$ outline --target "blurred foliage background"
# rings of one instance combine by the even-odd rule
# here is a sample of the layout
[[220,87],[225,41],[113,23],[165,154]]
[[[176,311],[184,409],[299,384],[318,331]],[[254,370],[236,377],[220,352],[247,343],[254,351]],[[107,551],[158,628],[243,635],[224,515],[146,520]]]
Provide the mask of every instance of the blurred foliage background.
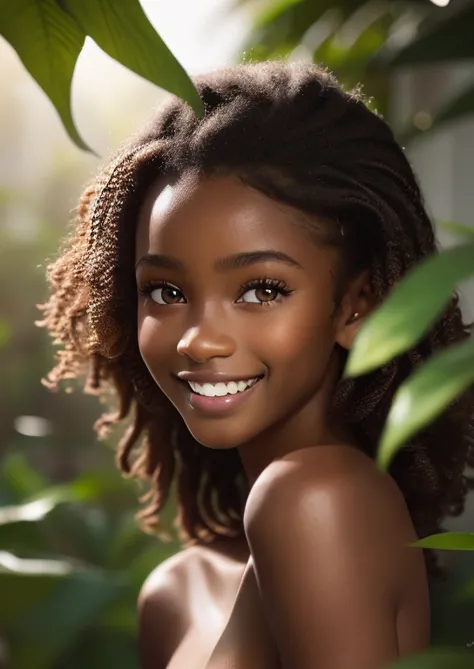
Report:
[[[135,604],[138,591],[147,574],[161,561],[179,549],[173,524],[175,509],[173,498],[165,513],[165,538],[142,535],[133,518],[137,509],[138,485],[121,478],[114,466],[113,448],[119,434],[113,434],[105,445],[98,443],[91,426],[102,410],[96,399],[82,394],[78,383],[74,394],[52,394],[39,383],[53,364],[53,351],[47,335],[33,325],[46,294],[45,268],[66,231],[82,187],[95,170],[101,158],[78,150],[67,137],[51,104],[27,73],[8,43],[0,38],[0,86],[5,93],[0,99],[0,314],[0,669],[74,669],[79,667],[129,669],[137,668]],[[400,0],[359,2],[355,0],[247,0],[164,3],[141,2],[155,28],[190,74],[233,62],[279,57],[321,60],[349,86],[362,83],[375,108],[387,115],[404,141],[414,140],[474,112],[474,78],[468,77],[439,108],[417,110],[405,119],[393,115],[393,78],[399,67],[413,68],[441,62],[471,62],[474,56],[471,38],[474,21],[474,2],[458,0],[442,7],[428,0]],[[166,95],[107,57],[88,39],[73,81],[73,112],[83,137],[102,157],[115,148]],[[474,641],[472,559],[468,553],[443,555],[454,568],[449,582],[433,589],[433,643],[466,646]],[[459,527],[470,529],[465,516]]]

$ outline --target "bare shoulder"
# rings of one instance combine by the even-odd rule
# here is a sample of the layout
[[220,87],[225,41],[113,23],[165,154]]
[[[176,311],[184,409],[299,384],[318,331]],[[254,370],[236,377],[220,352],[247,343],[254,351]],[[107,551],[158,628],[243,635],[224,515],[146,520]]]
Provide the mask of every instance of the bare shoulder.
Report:
[[339,445],[322,446],[294,451],[274,461],[264,470],[255,483],[250,492],[245,511],[245,520],[249,522],[255,513],[259,513],[266,499],[279,497],[282,501],[288,493],[294,500],[310,493],[329,495],[335,500],[348,501],[349,497],[355,495],[359,503],[381,501],[398,510],[404,516],[407,512],[403,496],[395,481],[389,474],[378,469],[374,461],[360,450],[351,446]]
[[201,556],[201,546],[191,546],[178,552],[161,562],[149,575],[145,581],[140,592],[139,602],[153,598],[154,594],[168,588],[171,584],[175,584],[177,581],[181,582],[183,577],[188,570],[191,562],[196,562]]
[[393,563],[394,587],[400,588],[413,571],[413,560],[420,562],[421,551],[407,550],[407,544],[418,539],[403,495],[393,478],[387,473],[380,470],[372,459],[361,451],[351,446],[334,446],[330,445],[298,450],[288,454],[270,464],[258,478],[250,492],[244,514],[244,523],[249,544],[255,544],[257,535],[271,532],[271,525],[275,522],[275,530],[284,540],[285,528],[305,525],[309,534],[328,527],[342,539],[357,534],[358,540],[364,548],[364,554],[372,550],[373,555],[384,558],[384,563],[389,571]]
[[[417,539],[403,496],[392,478],[378,469],[373,461],[362,452],[347,446],[319,446],[290,453],[269,465],[262,473],[250,491],[244,515],[244,524],[263,604],[284,666],[312,667],[316,666],[347,667],[371,669],[382,666],[398,657],[397,617],[410,585],[415,584],[418,610],[427,610],[426,576],[421,552],[408,546]],[[425,648],[428,638],[428,621],[426,616],[417,623],[417,645]],[[313,629],[319,629],[320,635],[315,639]]]
[[145,581],[140,591],[138,599],[138,629],[140,664],[143,669],[160,669],[166,667],[174,651],[181,641],[189,626],[188,612],[186,605],[186,593],[189,575],[201,557],[201,547],[193,546],[185,549],[165,560],[152,571]]

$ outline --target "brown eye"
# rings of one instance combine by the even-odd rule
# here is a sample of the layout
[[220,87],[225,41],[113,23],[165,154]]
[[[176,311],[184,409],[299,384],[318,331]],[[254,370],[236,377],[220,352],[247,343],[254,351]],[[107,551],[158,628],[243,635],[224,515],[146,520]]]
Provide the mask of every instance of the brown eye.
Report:
[[[274,300],[278,297],[279,292],[276,288],[267,286],[260,286],[262,287],[254,288],[245,292],[242,297],[243,302],[251,303],[255,303],[270,302]],[[250,296],[250,299],[246,299],[246,296]]]
[[175,304],[180,302],[183,298],[182,294],[177,288],[170,286],[166,286],[157,288],[150,292],[150,295],[153,300],[159,304]]
[[289,289],[287,285],[282,281],[274,279],[264,278],[266,279],[257,279],[247,283],[241,287],[241,296],[239,302],[264,305],[270,305],[289,296],[293,291]]

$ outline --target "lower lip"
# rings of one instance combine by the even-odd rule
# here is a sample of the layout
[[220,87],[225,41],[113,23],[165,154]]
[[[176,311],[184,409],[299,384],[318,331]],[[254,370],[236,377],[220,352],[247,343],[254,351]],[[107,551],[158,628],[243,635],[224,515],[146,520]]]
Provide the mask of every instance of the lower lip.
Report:
[[219,397],[208,397],[195,393],[188,387],[188,395],[189,403],[192,408],[211,414],[218,415],[231,411],[241,406],[253,393],[255,389],[260,383],[261,379],[244,391]]

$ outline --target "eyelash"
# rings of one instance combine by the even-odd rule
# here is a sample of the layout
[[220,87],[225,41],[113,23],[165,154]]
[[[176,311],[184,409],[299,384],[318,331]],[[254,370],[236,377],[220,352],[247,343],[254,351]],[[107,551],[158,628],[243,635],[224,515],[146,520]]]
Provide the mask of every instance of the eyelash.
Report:
[[[280,280],[272,279],[264,277],[266,278],[255,279],[248,281],[239,288],[240,296],[244,295],[247,291],[258,288],[273,288],[278,292],[280,296],[285,297],[289,296],[293,291],[288,288],[287,284]],[[267,301],[259,302],[260,306],[270,306],[278,300]]]
[[[282,297],[286,297],[293,293],[293,291],[289,289],[286,283],[280,280],[273,279],[265,278],[251,280],[242,285],[239,290],[240,295],[239,300],[247,291],[260,288],[274,288]],[[175,286],[165,281],[151,281],[139,288],[139,293],[143,296],[147,297],[155,290],[159,288],[175,288],[184,296],[184,294]],[[246,304],[258,304],[261,306],[272,306],[277,300],[267,301],[248,303]]]
[[172,288],[176,287],[164,281],[151,281],[144,284],[138,289],[141,296],[147,297],[155,290],[159,288],[166,288],[164,287]]

